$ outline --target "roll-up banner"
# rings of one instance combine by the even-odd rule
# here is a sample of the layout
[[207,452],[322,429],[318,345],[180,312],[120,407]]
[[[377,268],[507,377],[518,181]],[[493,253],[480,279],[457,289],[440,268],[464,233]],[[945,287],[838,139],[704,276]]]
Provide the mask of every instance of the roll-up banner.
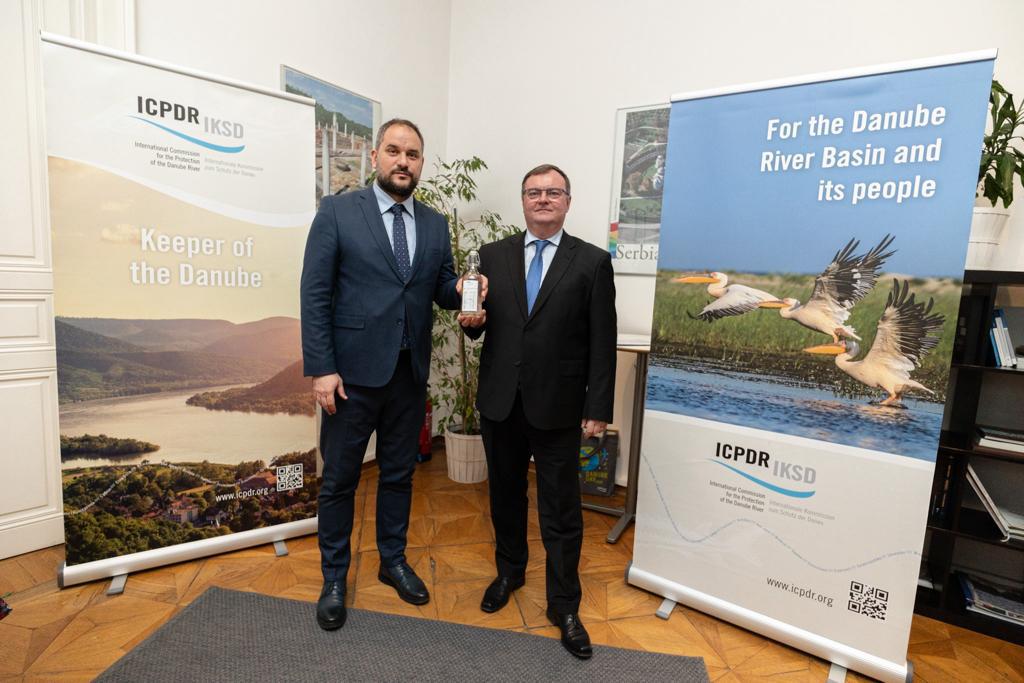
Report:
[[995,51],[673,97],[671,110],[634,555],[629,582],[884,681],[903,680],[932,477],[942,418]]
[[314,211],[313,101],[49,35],[42,44],[49,164],[66,558],[59,580],[66,585],[316,531],[317,473],[313,409],[301,368],[298,291],[304,238]]

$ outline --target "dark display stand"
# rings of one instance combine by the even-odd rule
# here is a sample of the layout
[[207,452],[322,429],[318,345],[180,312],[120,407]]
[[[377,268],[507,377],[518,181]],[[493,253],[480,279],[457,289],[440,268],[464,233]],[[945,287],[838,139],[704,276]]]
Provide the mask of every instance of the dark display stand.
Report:
[[[1016,423],[997,426],[1024,429],[1024,367],[1013,369],[995,367],[989,333],[997,293],[1002,286],[1024,287],[1024,272],[1006,271],[966,271],[953,354],[948,428],[943,431],[936,461],[928,523],[929,535],[923,552],[927,560],[925,569],[934,587],[919,586],[914,610],[919,614],[1015,643],[1024,644],[1024,626],[968,611],[955,569],[972,550],[970,540],[997,548],[993,552],[1013,554],[1008,560],[1015,565],[1024,565],[1024,542],[1016,540],[1002,541],[996,526],[986,513],[963,506],[964,498],[972,488],[967,480],[967,466],[976,460],[993,459],[1016,464],[1014,477],[1019,477],[1019,490],[1024,497],[1024,455],[987,449],[977,445],[976,424],[986,382],[1012,378],[1014,400],[1018,405]],[[1018,346],[1024,339],[1014,339]]]
[[646,386],[648,358],[650,350],[647,346],[626,346],[620,345],[617,350],[636,354],[636,362],[633,392],[633,406],[628,459],[628,477],[624,507],[620,508],[586,502],[582,504],[582,508],[619,517],[607,536],[606,541],[611,544],[616,543],[629,524],[634,521],[637,504],[637,490]]

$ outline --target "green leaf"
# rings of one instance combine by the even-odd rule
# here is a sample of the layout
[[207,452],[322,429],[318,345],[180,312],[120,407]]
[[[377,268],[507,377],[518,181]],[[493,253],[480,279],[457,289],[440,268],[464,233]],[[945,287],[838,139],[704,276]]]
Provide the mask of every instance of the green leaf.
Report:
[[991,175],[986,175],[984,179],[984,188],[983,195],[991,202],[992,206],[996,205],[997,201],[1000,197],[1000,189],[998,184]]
[[1008,206],[1012,201],[1014,177],[1017,169],[1016,156],[1010,151],[1006,151],[998,158],[996,172],[996,176],[997,182],[1001,189],[1001,194],[1004,202],[1004,206]]

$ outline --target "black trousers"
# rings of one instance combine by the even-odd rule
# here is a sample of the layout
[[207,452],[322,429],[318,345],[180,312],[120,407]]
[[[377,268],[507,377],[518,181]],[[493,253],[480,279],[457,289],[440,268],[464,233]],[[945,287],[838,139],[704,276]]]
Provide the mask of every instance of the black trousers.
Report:
[[345,384],[348,400],[335,396],[337,411],[334,416],[323,413],[320,438],[320,446],[323,459],[323,478],[318,499],[318,535],[324,580],[345,581],[351,561],[350,537],[353,525],[354,497],[360,478],[363,459],[370,435],[377,431],[376,459],[379,471],[376,520],[377,545],[383,566],[389,567],[404,561],[411,500],[411,492],[419,434],[425,415],[426,384],[413,379],[409,351],[401,351],[392,379],[383,387],[363,387]]
[[517,394],[510,416],[501,422],[481,418],[482,434],[487,458],[492,521],[496,538],[496,565],[499,576],[524,577],[528,559],[527,529],[528,499],[528,470],[531,453],[535,462],[539,519],[543,542],[546,552],[546,588],[548,605],[559,613],[578,612],[581,596],[581,588],[578,574],[583,528],[578,472],[580,427],[546,430],[534,428],[527,421],[523,412],[521,396]]

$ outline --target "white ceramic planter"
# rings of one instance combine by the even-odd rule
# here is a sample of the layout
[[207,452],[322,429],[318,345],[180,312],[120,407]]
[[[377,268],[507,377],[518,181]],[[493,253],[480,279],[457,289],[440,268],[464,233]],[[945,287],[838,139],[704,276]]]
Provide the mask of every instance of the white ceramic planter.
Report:
[[967,270],[985,270],[990,268],[992,264],[1003,238],[1003,232],[1010,213],[1004,208],[988,207],[975,207],[972,220],[966,263]]
[[487,464],[481,435],[465,435],[445,430],[445,443],[447,467],[449,478],[458,483],[477,483],[487,479]]

